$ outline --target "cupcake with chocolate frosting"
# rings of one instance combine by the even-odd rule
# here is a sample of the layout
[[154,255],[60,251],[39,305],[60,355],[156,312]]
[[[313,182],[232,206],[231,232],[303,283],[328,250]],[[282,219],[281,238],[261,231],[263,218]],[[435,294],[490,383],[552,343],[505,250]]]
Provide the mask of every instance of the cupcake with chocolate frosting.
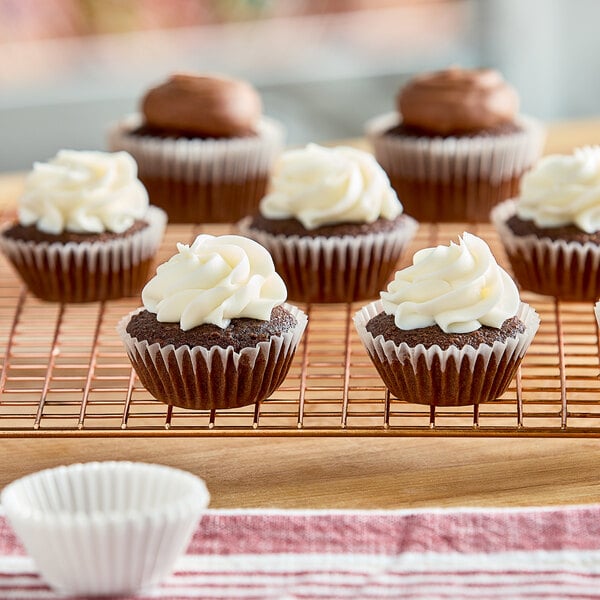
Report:
[[66,302],[84,302],[113,299],[137,294],[146,282],[151,264],[160,244],[166,223],[166,215],[160,208],[149,206],[147,192],[137,177],[137,165],[127,152],[110,153],[63,150],[47,163],[35,163],[33,170],[26,178],[24,191],[18,202],[18,220],[0,232],[0,246],[31,292],[43,300]]
[[305,314],[295,307],[284,303],[286,296],[285,284],[275,271],[272,259],[266,250],[254,241],[235,235],[219,236],[199,235],[192,245],[178,244],[176,254],[158,268],[155,276],[144,288],[142,295],[143,307],[124,317],[117,327],[129,357],[142,383],[155,398],[169,405],[202,410],[232,408],[261,402],[270,396],[284,380],[307,322]]
[[178,73],[147,92],[141,102],[141,114],[129,117],[112,127],[109,134],[109,144],[112,149],[128,151],[137,159],[141,178],[149,192],[151,202],[165,209],[173,223],[234,222],[246,215],[254,213],[264,193],[272,164],[282,148],[284,133],[281,124],[262,115],[262,103],[257,91],[248,82],[217,76]]
[[349,147],[325,148],[311,143],[306,148],[285,152],[275,166],[269,193],[261,202],[259,213],[240,222],[239,227],[243,234],[256,240],[267,248],[272,255],[277,269],[285,281],[291,299],[307,302],[347,302],[374,297],[394,272],[401,252],[417,230],[417,221],[403,214],[403,209],[385,174],[371,154]]
[[516,278],[522,288],[564,300],[577,301],[596,301],[600,296],[600,146],[576,149],[572,155],[553,155],[545,157],[523,178],[519,196],[503,203],[493,210],[492,219],[503,243]]
[[420,250],[414,256],[412,265],[399,271],[379,300],[365,307],[355,315],[355,325],[373,363],[391,393],[399,399],[409,402],[439,406],[472,405],[494,400],[506,391],[539,326],[539,318],[531,307],[520,301],[517,287],[510,277],[496,262],[487,244],[482,239],[465,232],[459,243]]
[[397,97],[397,111],[371,120],[367,125],[367,135],[373,144],[376,158],[387,172],[408,213],[421,221],[477,222],[489,220],[489,212],[494,205],[515,195],[521,177],[534,163],[541,153],[545,136],[543,128],[535,119],[518,114],[519,100],[516,92],[497,71],[489,69],[461,69],[454,67],[442,71],[424,74],[411,79],[400,91]]

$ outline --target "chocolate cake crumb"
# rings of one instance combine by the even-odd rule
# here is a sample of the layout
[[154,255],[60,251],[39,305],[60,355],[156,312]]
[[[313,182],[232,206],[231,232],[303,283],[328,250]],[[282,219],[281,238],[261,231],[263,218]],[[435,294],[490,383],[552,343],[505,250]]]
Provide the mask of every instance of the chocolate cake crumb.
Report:
[[240,318],[232,319],[229,325],[224,329],[212,324],[203,324],[186,331],[181,330],[179,322],[171,323],[159,322],[154,313],[144,310],[132,317],[126,329],[131,336],[140,340],[146,340],[149,344],[158,343],[162,346],[173,344],[176,348],[186,345],[190,347],[201,346],[207,348],[218,346],[222,348],[233,347],[234,351],[238,352],[244,348],[257,346],[261,341],[268,341],[274,336],[281,335],[294,329],[297,324],[296,318],[283,307],[277,306],[272,311],[270,320],[266,321],[248,318]]
[[404,342],[411,348],[421,344],[427,348],[437,344],[443,351],[453,346],[460,348],[469,345],[476,348],[482,344],[491,345],[496,341],[505,342],[508,338],[513,338],[525,331],[525,325],[515,316],[505,320],[500,329],[484,325],[472,332],[464,333],[446,333],[437,325],[409,330],[403,330],[396,327],[393,316],[382,312],[374,317],[367,323],[366,328],[374,337],[382,335],[386,341],[390,340],[399,345]]
[[589,234],[573,224],[553,227],[538,227],[533,220],[523,220],[515,214],[507,220],[506,224],[515,235],[520,236],[534,235],[538,238],[548,238],[554,241],[562,240],[566,242],[576,242],[582,244],[588,242],[595,244],[600,245],[600,230]]
[[47,233],[39,230],[35,224],[26,226],[17,223],[12,226],[2,233],[3,236],[14,240],[31,241],[37,243],[60,243],[65,244],[71,242],[77,243],[90,242],[102,242],[127,237],[148,227],[148,222],[141,219],[134,221],[131,227],[121,233],[106,231],[99,233],[80,233],[65,231],[59,234]]
[[489,128],[475,131],[471,130],[466,131],[456,130],[446,133],[432,132],[428,130],[413,126],[408,126],[401,123],[385,131],[385,135],[399,136],[417,138],[421,137],[432,138],[436,138],[440,137],[444,138],[453,137],[469,138],[478,137],[488,137],[508,135],[522,132],[524,130],[516,123],[505,123]]
[[[232,139],[231,136],[218,135],[208,136],[201,136],[194,132],[186,131],[178,131],[161,128],[144,124],[143,124],[128,132],[128,135],[143,137],[144,136],[161,138],[162,139],[176,139],[199,140],[224,139]],[[249,132],[245,135],[237,135],[234,137],[254,137],[258,134],[255,132]]]
[[280,219],[270,219],[258,214],[252,218],[250,228],[276,235],[308,237],[313,238],[320,236],[327,237],[356,236],[378,233],[387,233],[397,230],[403,226],[406,216],[402,214],[393,219],[380,218],[372,223],[346,223],[326,225],[310,230],[305,228],[300,221],[294,218]]

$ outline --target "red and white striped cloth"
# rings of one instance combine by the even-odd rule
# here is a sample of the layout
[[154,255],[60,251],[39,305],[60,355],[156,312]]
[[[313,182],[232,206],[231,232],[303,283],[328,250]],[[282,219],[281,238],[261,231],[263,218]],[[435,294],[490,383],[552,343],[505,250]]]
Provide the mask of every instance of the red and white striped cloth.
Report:
[[[146,599],[231,599],[242,600],[277,599],[456,599],[577,599],[600,598],[600,505],[558,508],[373,511],[237,511],[211,510],[204,517],[185,556],[180,559],[175,573],[158,588],[136,597]],[[0,599],[50,600],[56,597],[40,578],[4,519],[0,516]]]

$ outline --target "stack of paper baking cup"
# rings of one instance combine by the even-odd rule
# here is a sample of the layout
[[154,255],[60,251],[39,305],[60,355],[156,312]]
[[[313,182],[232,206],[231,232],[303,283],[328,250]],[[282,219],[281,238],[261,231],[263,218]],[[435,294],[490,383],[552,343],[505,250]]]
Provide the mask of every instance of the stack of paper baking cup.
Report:
[[185,550],[202,513],[208,504],[209,494],[202,480],[188,472],[159,465],[128,462],[96,462],[59,467],[38,472],[13,482],[2,491],[1,500],[9,521],[48,584],[58,592],[76,595],[116,595],[129,594],[156,584],[170,573],[178,556]]

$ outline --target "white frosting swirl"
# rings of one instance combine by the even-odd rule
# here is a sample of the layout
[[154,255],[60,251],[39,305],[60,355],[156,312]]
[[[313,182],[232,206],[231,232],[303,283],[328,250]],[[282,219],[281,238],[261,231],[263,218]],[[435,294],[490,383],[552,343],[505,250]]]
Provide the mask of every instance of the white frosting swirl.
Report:
[[35,225],[39,230],[52,234],[59,234],[65,231],[81,233],[123,232],[133,225],[134,221],[143,217],[148,207],[148,194],[142,183],[137,178],[137,165],[132,156],[125,152],[112,153],[63,150],[47,163],[35,163],[32,171],[26,178],[24,193],[19,201],[19,220],[22,225]]
[[223,328],[228,326],[231,319],[244,317],[265,320],[269,320],[274,307],[283,303],[288,295],[285,284],[275,270],[272,258],[266,249],[255,241],[236,235],[215,236],[203,234],[198,236],[191,246],[181,243],[177,244],[178,253],[157,268],[156,275],[147,283],[142,292],[142,298],[145,309],[157,315],[158,322],[179,322],[182,330],[186,331],[199,325],[211,323]]
[[523,177],[517,209],[517,216],[524,220],[533,220],[536,226],[543,228],[573,224],[585,232],[592,233],[600,230],[600,146],[577,148],[573,155],[551,155],[541,159],[535,168]]
[[263,198],[260,205],[260,212],[267,218],[274,219],[295,218],[301,222],[305,228],[311,230],[323,225],[354,222],[372,223],[379,218],[393,219],[402,213],[403,208],[390,184],[386,174],[371,154],[349,147],[326,148],[310,143],[306,148],[285,152],[275,166],[270,193]]
[[453,242],[448,246],[439,246],[418,251],[413,258],[413,265],[397,272],[395,278],[381,294],[384,311],[393,316],[397,327],[406,330],[425,327],[437,324],[445,333],[464,333],[477,330],[483,325],[499,328],[505,320],[516,315],[520,302],[517,287],[512,279],[496,262],[487,244],[482,239],[465,232],[457,245]]

